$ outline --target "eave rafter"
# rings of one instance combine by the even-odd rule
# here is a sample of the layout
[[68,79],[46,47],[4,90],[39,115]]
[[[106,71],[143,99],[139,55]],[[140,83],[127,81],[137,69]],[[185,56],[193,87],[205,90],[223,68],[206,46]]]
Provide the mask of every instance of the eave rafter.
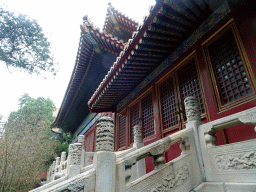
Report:
[[[174,3],[172,0],[158,0],[155,5],[150,8],[150,15],[144,18],[144,24],[138,27],[138,31],[134,32],[133,37],[124,48],[124,49],[120,54],[113,67],[109,72],[91,98],[88,103],[91,111],[100,111],[102,110],[96,106],[104,106],[104,109],[108,108],[113,110],[114,106],[107,106],[106,102],[108,99],[108,94],[111,90],[115,90],[114,86],[115,82],[124,83],[129,80],[130,81],[134,80],[137,81],[131,84],[129,91],[130,91],[144,79],[149,74],[173,51],[209,16],[210,10],[208,4],[203,0],[194,0],[188,1],[182,0]],[[122,94],[124,98],[128,91],[121,89],[115,94],[119,98]],[[115,104],[120,100],[117,98]]]

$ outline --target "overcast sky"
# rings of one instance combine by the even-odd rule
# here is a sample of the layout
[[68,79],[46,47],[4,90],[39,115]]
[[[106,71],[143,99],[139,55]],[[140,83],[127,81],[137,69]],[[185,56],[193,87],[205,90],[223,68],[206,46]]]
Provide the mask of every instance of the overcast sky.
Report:
[[[48,97],[54,101],[56,107],[59,108],[62,101],[74,67],[80,35],[80,27],[84,15],[87,14],[93,23],[102,30],[106,15],[108,0],[75,0],[71,1],[63,0],[46,0],[42,1],[34,0],[1,0],[7,7],[7,9],[28,15],[32,18],[37,20],[42,29],[52,46],[51,50],[56,60],[59,64],[59,71],[58,76],[54,78],[51,76],[46,79],[42,77],[34,75],[29,75],[25,73],[15,70],[8,71],[4,64],[0,62],[0,80],[1,84],[0,99],[0,114],[6,117],[10,114],[10,112],[18,109],[18,100],[24,93],[28,93],[32,97]],[[143,16],[148,15],[148,7],[155,4],[155,0],[111,0],[112,6],[139,23],[142,23]]]

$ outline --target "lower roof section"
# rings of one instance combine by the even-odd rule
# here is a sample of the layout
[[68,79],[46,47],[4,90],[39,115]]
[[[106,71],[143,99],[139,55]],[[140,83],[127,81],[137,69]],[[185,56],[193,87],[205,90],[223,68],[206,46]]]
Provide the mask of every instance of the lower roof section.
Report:
[[[212,26],[216,21],[217,17],[226,11],[222,5],[228,3],[225,1],[215,0],[213,6],[212,1],[200,0],[182,0],[178,1],[168,0],[160,0],[156,2],[155,6],[151,8],[149,16],[145,18],[144,23],[138,27],[138,31],[134,32],[133,38],[129,40],[123,51],[122,51],[106,77],[94,93],[88,103],[91,112],[99,112],[115,110],[118,104],[131,93],[139,85],[149,76],[151,76],[161,71],[160,66],[167,61],[174,61],[191,45],[207,30],[207,27]],[[212,12],[219,8],[221,13],[208,22],[204,26],[205,21],[214,13]],[[203,29],[204,31],[199,31],[200,26],[204,25]]]
[[68,94],[64,100],[62,101],[67,103],[64,103],[61,108],[57,118],[52,126],[55,127],[60,127],[66,131],[74,132],[78,126],[82,123],[84,119],[90,111],[89,110],[87,103],[91,96],[98,86],[102,78],[104,78],[113,62],[115,61],[116,55],[108,52],[103,49],[99,47],[90,46],[87,51],[88,57],[84,56],[85,57],[80,57],[80,65],[76,65],[74,71],[75,69],[75,75],[73,75],[73,85],[76,84],[76,86],[72,86],[67,90]]

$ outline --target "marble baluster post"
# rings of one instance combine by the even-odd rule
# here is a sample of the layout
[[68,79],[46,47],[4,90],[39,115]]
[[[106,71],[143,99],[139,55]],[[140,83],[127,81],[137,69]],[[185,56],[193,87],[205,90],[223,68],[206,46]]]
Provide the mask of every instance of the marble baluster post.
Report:
[[62,173],[64,169],[65,171],[65,163],[64,163],[66,160],[66,152],[62,152],[61,155],[61,160],[60,162],[61,168]]
[[55,173],[61,172],[60,171],[60,157],[57,157],[56,160],[56,164]]
[[[205,179],[205,171],[203,165],[203,160],[202,156],[201,147],[199,139],[199,132],[198,127],[203,123],[201,120],[201,113],[199,103],[196,97],[192,96],[188,96],[190,97],[185,98],[184,102],[187,121],[186,128],[192,128],[194,133],[195,144],[196,148],[197,155],[201,171],[204,181]],[[183,149],[183,153],[186,151],[184,150],[187,144],[186,140],[185,143],[181,144],[181,148]]]
[[65,160],[66,162],[66,152],[65,151],[61,153],[61,162],[62,164]]
[[67,170],[68,178],[71,178],[81,173],[81,162],[82,148],[82,144],[80,143],[69,144],[69,153],[68,162],[68,166]]
[[81,156],[81,167],[84,167],[85,165],[85,136],[83,135],[79,135],[78,138],[78,143],[81,143],[82,147]]
[[94,156],[93,163],[94,167],[96,170],[96,184],[95,191],[98,192],[111,192],[115,191],[116,173],[116,156],[114,152],[114,122],[112,118],[108,117],[101,117],[101,118],[97,120],[96,141],[96,152]]
[[[133,181],[137,179],[146,174],[146,171],[145,158],[144,158],[140,160],[133,166],[132,165],[131,172],[131,181]],[[134,125],[134,141],[133,148],[140,149],[138,148],[144,147],[143,139],[142,134],[142,129],[140,125],[136,125],[135,127]]]
[[51,174],[50,181],[54,180],[55,170],[56,161],[53,161],[52,165]]
[[47,176],[47,182],[48,184],[51,180],[50,181],[52,169],[52,164],[49,168]]

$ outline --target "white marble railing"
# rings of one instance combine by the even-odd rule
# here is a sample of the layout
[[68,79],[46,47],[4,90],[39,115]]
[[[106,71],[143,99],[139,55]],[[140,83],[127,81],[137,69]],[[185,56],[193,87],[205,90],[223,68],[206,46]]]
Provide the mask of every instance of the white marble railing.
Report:
[[[194,141],[193,129],[192,128],[188,129],[185,129],[164,138],[130,153],[123,157],[117,160],[117,176],[116,191],[168,191],[181,190],[188,191],[200,184],[203,180],[202,174],[201,174],[197,156],[196,153],[196,147]],[[140,177],[134,181],[131,181],[132,166],[137,162],[146,157],[153,157],[153,162],[155,166],[155,170],[151,172]],[[180,147],[182,151],[181,155],[177,158],[165,164],[165,160],[164,153],[169,149],[171,145],[177,143],[177,142],[181,143]]]
[[221,182],[255,182],[256,178],[256,139],[249,140],[235,143],[218,146],[216,144],[217,139],[214,135],[217,131],[231,127],[237,125],[245,124],[250,125],[256,125],[256,107],[249,109],[217,120],[198,126],[201,146],[205,168],[206,181]]
[[[209,181],[216,182],[241,182],[254,183],[256,178],[256,140],[251,140],[220,146],[216,146],[216,140],[214,133],[219,130],[235,125],[244,124],[256,125],[256,107],[218,120],[203,124],[200,117],[200,112],[198,102],[194,97],[189,97],[184,100],[187,119],[186,129],[182,130],[144,147],[142,140],[141,126],[134,126],[134,143],[133,148],[118,152],[114,152],[114,124],[112,119],[108,117],[104,117],[98,120],[97,124],[96,145],[96,152],[85,152],[84,145],[84,137],[80,136],[78,142],[70,145],[68,158],[57,158],[50,169],[49,182],[41,187],[34,190],[32,192],[42,191],[46,192],[51,191],[82,191],[87,192],[92,191],[101,192],[150,191],[203,191],[196,186],[207,185]],[[182,151],[181,155],[168,163],[165,163],[165,153],[174,143],[180,143],[180,147]],[[145,168],[145,157],[153,157],[154,170],[147,174]],[[93,164],[88,163],[93,156]]]

